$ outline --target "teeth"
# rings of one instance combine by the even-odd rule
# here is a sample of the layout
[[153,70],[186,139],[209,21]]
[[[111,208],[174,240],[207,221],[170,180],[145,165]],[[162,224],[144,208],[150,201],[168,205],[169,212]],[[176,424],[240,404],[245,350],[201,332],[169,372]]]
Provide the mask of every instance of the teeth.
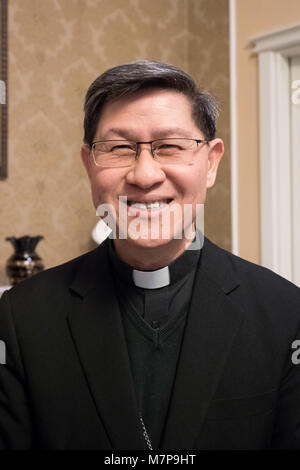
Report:
[[133,208],[144,210],[151,209],[156,209],[164,207],[168,204],[168,201],[166,200],[162,200],[160,201],[156,201],[149,203],[146,204],[137,202],[133,203],[131,201],[130,206]]

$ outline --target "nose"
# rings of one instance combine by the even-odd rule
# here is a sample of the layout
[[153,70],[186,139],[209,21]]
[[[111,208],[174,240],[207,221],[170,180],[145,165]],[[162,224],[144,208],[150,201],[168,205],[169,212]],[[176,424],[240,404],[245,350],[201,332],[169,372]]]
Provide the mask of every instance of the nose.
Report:
[[166,176],[160,165],[153,157],[149,145],[142,144],[140,147],[140,151],[134,164],[129,170],[126,176],[126,179],[129,184],[136,185],[146,190],[156,184],[161,183],[166,179]]

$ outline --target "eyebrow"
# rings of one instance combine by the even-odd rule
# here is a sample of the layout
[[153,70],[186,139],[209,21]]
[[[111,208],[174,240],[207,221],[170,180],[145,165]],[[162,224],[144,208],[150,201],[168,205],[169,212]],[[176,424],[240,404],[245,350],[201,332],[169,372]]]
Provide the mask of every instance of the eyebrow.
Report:
[[[158,129],[153,132],[153,137],[156,139],[166,138],[170,136],[175,137],[179,136],[189,138],[190,136],[190,132],[179,127],[174,127],[172,128]],[[109,139],[112,134],[119,137],[132,141],[137,141],[133,136],[133,131],[129,129],[115,128],[110,128],[101,138],[105,139]]]

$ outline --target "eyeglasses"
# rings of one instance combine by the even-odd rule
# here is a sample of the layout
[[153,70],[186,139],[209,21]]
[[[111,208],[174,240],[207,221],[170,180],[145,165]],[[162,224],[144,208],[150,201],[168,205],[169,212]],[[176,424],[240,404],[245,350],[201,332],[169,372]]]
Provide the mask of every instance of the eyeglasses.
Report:
[[132,166],[139,156],[141,150],[140,147],[141,144],[149,144],[151,147],[151,153],[153,158],[162,165],[177,164],[190,164],[194,159],[194,153],[200,143],[208,143],[208,140],[181,138],[167,138],[145,142],[135,142],[124,140],[117,140],[95,141],[90,146],[94,162],[97,166],[104,167],[127,167]]

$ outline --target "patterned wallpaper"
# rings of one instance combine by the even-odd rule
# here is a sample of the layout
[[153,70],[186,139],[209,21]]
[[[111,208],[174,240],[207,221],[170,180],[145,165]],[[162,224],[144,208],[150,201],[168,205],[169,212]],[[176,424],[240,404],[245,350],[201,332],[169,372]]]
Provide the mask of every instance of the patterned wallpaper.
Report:
[[[0,285],[7,283],[5,272],[5,263],[13,248],[3,239],[7,236],[44,235],[45,239],[39,245],[37,251],[49,267],[62,263],[89,250],[95,246],[91,239],[91,231],[97,220],[90,196],[89,184],[80,159],[80,148],[82,140],[83,101],[85,92],[90,83],[108,67],[141,58],[160,60],[175,64],[192,73],[203,87],[217,94],[224,108],[218,132],[228,146],[229,116],[228,0],[9,0],[9,125],[8,152],[9,156],[8,179],[0,182]],[[211,190],[207,209],[206,234],[226,248],[230,248],[230,198],[229,151],[220,168],[218,186]]]

